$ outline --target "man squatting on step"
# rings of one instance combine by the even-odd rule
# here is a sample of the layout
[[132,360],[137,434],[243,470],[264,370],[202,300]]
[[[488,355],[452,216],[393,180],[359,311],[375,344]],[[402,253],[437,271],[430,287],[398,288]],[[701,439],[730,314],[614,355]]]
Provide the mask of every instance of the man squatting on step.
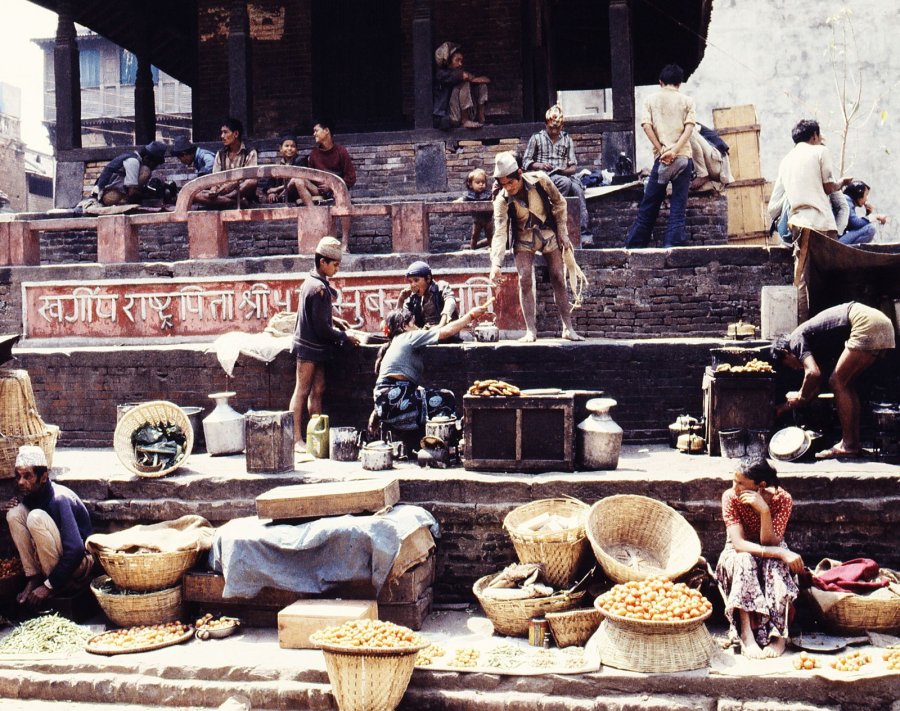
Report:
[[572,248],[567,231],[567,208],[565,200],[548,175],[544,171],[522,172],[512,152],[502,152],[496,155],[493,177],[497,179],[501,188],[493,202],[494,230],[490,250],[491,269],[489,278],[492,286],[502,282],[501,269],[510,233],[519,282],[519,296],[527,331],[520,341],[536,341],[536,298],[534,282],[534,255],[540,251],[547,263],[555,301],[563,324],[562,338],[574,341],[584,340],[573,328],[564,272],[563,250]]
[[68,488],[50,481],[46,456],[40,447],[27,445],[20,447],[15,463],[15,480],[20,496],[9,500],[0,506],[6,513],[11,535],[18,552],[27,580],[26,586],[17,597],[17,603],[39,608],[46,599],[56,594],[70,593],[87,584],[93,567],[93,557],[85,550],[85,541],[93,530],[88,511],[78,496]]

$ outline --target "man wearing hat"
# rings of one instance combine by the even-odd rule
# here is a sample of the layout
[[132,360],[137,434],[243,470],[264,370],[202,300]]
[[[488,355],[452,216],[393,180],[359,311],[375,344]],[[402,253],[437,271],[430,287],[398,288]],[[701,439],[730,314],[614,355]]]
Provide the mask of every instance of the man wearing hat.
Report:
[[172,154],[183,164],[187,167],[193,167],[196,172],[198,177],[210,174],[212,173],[215,159],[215,153],[207,149],[195,145],[184,136],[178,136],[176,139],[172,149]]
[[404,308],[413,314],[415,325],[421,329],[439,328],[460,317],[456,298],[451,287],[446,281],[433,279],[432,271],[427,262],[419,260],[411,263],[406,272],[408,286],[401,291],[398,300],[398,308]]
[[314,256],[315,266],[305,280],[300,290],[297,319],[291,351],[297,359],[295,388],[289,405],[294,415],[294,431],[295,451],[305,451],[302,423],[304,415],[321,414],[325,383],[325,365],[333,356],[335,351],[348,343],[355,346],[360,342],[344,329],[336,327],[332,312],[333,303],[338,295],[327,280],[338,272],[342,256],[341,242],[334,237],[326,236],[319,241]]
[[523,168],[527,171],[541,170],[547,173],[561,194],[566,197],[573,196],[578,198],[581,210],[580,221],[582,244],[593,242],[589,227],[589,219],[583,186],[580,180],[575,177],[578,168],[573,141],[567,132],[563,130],[564,115],[561,107],[557,104],[548,109],[545,115],[545,129],[532,135],[527,145],[523,160]]
[[144,196],[144,188],[150,179],[153,171],[165,161],[167,147],[164,142],[154,141],[137,150],[121,154],[109,162],[101,172],[95,184],[93,192],[103,206],[127,204],[139,204]]
[[562,250],[573,249],[567,233],[567,209],[565,200],[548,175],[541,171],[523,173],[513,152],[501,152],[496,155],[493,177],[497,179],[501,189],[493,201],[494,231],[490,251],[491,266],[490,280],[493,285],[502,282],[501,269],[510,233],[519,281],[519,295],[527,332],[520,340],[528,342],[536,341],[536,301],[533,266],[535,253],[542,253],[547,264],[555,301],[563,324],[562,338],[574,341],[584,340],[574,331],[565,280]]
[[457,43],[448,41],[439,46],[435,52],[436,67],[433,94],[433,127],[448,130],[452,127],[462,127],[474,129],[482,127],[485,121],[485,105],[488,99],[487,84],[491,83],[488,77],[474,75],[463,68],[464,57],[461,46]]
[[85,549],[85,541],[92,532],[90,517],[84,504],[76,494],[68,488],[50,481],[46,456],[40,447],[27,445],[20,447],[15,463],[15,481],[20,497],[9,500],[3,507],[7,512],[7,522],[27,579],[26,587],[17,595],[17,602],[37,608],[50,596],[64,592],[70,592],[88,583],[93,566],[93,558]]

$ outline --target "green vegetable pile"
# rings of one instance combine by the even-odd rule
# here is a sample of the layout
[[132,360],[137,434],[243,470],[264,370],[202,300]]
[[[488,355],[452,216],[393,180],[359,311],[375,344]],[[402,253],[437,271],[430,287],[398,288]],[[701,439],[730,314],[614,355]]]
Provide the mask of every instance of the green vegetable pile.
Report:
[[92,635],[90,631],[54,613],[33,618],[21,624],[0,642],[0,654],[27,654],[44,653],[49,654],[82,649]]

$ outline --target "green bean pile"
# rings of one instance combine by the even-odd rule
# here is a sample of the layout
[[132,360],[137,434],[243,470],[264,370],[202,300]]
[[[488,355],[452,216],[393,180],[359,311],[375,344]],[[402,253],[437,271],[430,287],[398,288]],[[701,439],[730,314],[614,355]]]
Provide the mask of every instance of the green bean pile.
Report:
[[92,635],[90,631],[54,613],[33,618],[21,624],[0,642],[0,654],[47,654],[82,649]]

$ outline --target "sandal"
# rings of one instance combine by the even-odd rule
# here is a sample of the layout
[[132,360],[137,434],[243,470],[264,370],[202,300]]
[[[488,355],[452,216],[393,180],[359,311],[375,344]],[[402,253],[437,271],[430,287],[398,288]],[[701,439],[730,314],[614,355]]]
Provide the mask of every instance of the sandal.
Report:
[[815,456],[815,460],[825,460],[845,458],[852,458],[860,456],[860,450],[847,450],[841,449],[836,446],[816,453]]

